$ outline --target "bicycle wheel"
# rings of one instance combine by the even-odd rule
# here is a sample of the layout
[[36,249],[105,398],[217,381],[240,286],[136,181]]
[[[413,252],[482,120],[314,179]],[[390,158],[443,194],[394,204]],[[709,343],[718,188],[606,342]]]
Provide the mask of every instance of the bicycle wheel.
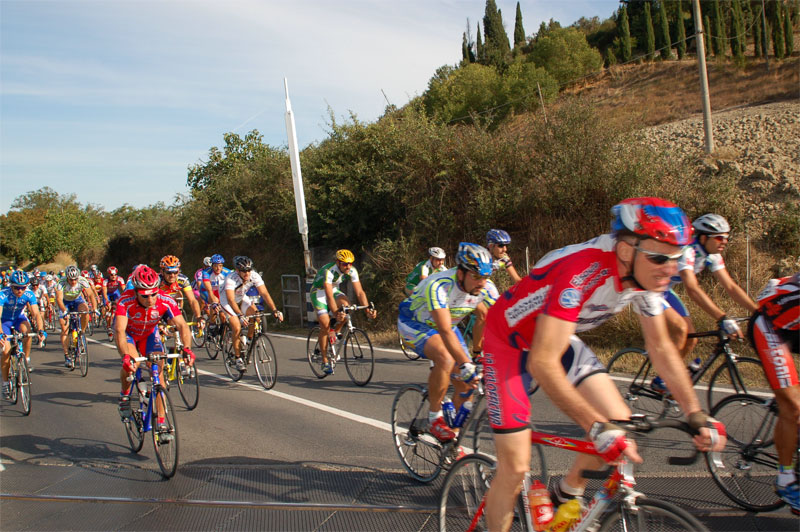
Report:
[[317,325],[310,330],[307,340],[307,359],[313,373],[318,379],[322,379],[329,375],[322,371],[322,356],[319,350],[319,340],[318,340],[320,329]]
[[221,339],[224,332],[224,324],[221,324],[218,316],[213,320],[209,321],[204,335],[206,338],[204,345],[209,359],[213,360],[217,358],[221,349]]
[[268,390],[273,388],[277,379],[277,371],[278,363],[274,347],[268,336],[260,333],[254,340],[250,355],[252,358],[258,378],[264,388]]
[[774,445],[773,435],[778,416],[776,403],[756,396],[743,394],[729,396],[718,403],[710,414],[725,425],[729,441],[720,455],[725,469],[717,468],[710,457],[706,455],[707,466],[715,482],[727,497],[740,506],[748,510],[757,512],[774,510],[782,506],[783,502],[775,495],[773,486],[778,463],[777,451]]
[[347,371],[352,381],[359,386],[365,386],[371,380],[374,370],[374,352],[369,338],[366,332],[357,328],[349,332],[344,346],[344,360]]
[[205,330],[201,329],[196,323],[190,326],[190,330],[194,346],[199,347],[204,347],[206,340]]
[[[473,454],[461,457],[446,475],[440,497],[438,515],[440,532],[451,531],[477,531],[488,530],[484,516],[484,498],[496,470],[496,464],[490,457],[480,454]],[[524,516],[521,499],[517,497],[516,511],[511,526],[510,531],[524,531],[527,523],[520,517]]]
[[[176,472],[178,461],[178,433],[176,421],[173,408],[169,396],[163,390],[159,390],[157,397],[161,397],[164,402],[165,421],[168,429],[161,431],[157,431],[155,425],[152,430],[153,441],[157,460],[162,473],[165,478],[171,478]],[[157,410],[157,403],[153,405],[155,418]]]
[[183,368],[186,372],[186,376],[182,373],[180,364],[176,370],[176,377],[180,394],[188,410],[193,410],[197,406],[199,399],[199,375],[195,366],[184,365]]
[[617,352],[610,360],[607,367],[607,371],[617,387],[621,395],[633,413],[648,414],[663,418],[666,412],[664,396],[651,388],[651,383],[656,374],[653,369],[646,351],[638,348],[630,347]]
[[603,532],[622,531],[626,532],[639,531],[655,532],[660,531],[677,531],[681,530],[694,531],[703,531],[708,532],[707,528],[697,519],[681,508],[667,502],[638,496],[635,503],[636,508],[628,508],[623,500],[610,512],[605,515],[599,530]]
[[16,386],[17,380],[17,374],[19,370],[19,357],[18,359],[15,353],[10,354],[9,375],[8,374],[9,382],[9,393],[10,395],[9,400],[11,404],[16,404],[18,400],[18,387]]
[[94,328],[93,317],[89,317],[91,318],[87,321],[87,325],[85,331],[85,332],[88,336],[92,336],[94,332]]
[[226,372],[231,379],[235,382],[239,381],[242,377],[245,371],[239,371],[236,367],[236,361],[235,352],[233,346],[233,340],[232,331],[228,328],[226,328],[222,340],[222,348],[223,360]]
[[147,409],[147,405],[139,394],[138,381],[134,380],[131,384],[130,399],[130,403],[132,413],[130,417],[123,420],[130,448],[134,453],[138,453],[142,448],[144,440],[144,419]]
[[402,336],[398,331],[398,336],[400,348],[406,357],[410,360],[415,360],[419,359],[419,355],[411,348],[406,346],[403,340]]
[[10,381],[12,386],[16,386],[19,391],[19,396],[22,408],[22,411],[25,416],[29,415],[31,410],[31,396],[29,371],[26,359],[23,355],[19,360],[19,367],[16,376],[16,381]]
[[737,359],[736,363],[731,365],[726,360],[716,369],[709,381],[707,396],[709,410],[713,409],[716,403],[725,397],[734,394],[743,394],[755,392],[772,392],[762,365],[759,359],[750,357],[742,357]]
[[81,334],[78,338],[78,343],[76,357],[76,362],[79,369],[82,377],[85,377],[88,373],[89,365],[88,350],[87,341],[85,336]]
[[396,450],[405,468],[413,478],[422,482],[431,482],[440,474],[442,467],[443,445],[434,436],[427,432],[428,422],[428,410],[427,391],[416,385],[409,385],[398,392],[393,402],[391,418],[392,433]]

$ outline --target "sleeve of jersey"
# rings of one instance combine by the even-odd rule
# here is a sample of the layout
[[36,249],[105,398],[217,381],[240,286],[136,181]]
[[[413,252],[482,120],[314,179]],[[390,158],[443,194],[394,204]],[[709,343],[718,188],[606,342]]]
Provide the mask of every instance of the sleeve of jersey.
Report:
[[359,277],[357,269],[353,266],[350,271],[349,275],[351,282],[359,282]]
[[265,284],[261,276],[254,272],[251,276],[252,283],[254,287],[258,287],[266,285]]
[[332,268],[325,271],[324,282],[324,284],[333,284],[334,280],[334,273],[332,272]]
[[448,307],[448,292],[452,282],[449,278],[442,278],[428,284],[425,292],[426,304],[429,311],[431,311]]
[[[585,278],[585,272],[600,264],[601,256],[593,260],[592,253],[600,253],[596,250],[588,250],[581,253],[569,256],[571,260],[562,260],[551,266],[547,276],[551,279],[545,279],[547,291],[546,298],[542,311],[546,315],[571,322],[577,322],[582,306],[591,296],[594,291],[604,283],[600,282],[590,282],[592,276]],[[580,279],[579,283],[576,279]]]
[[118,303],[116,309],[115,316],[127,316],[128,305],[131,299],[127,298],[122,298]]
[[709,256],[709,271],[714,272],[718,271],[726,268],[723,257],[719,254],[713,254]]
[[165,311],[163,315],[170,319],[181,315],[180,309],[174,299],[168,296],[158,298],[164,303]]
[[484,297],[483,302],[487,307],[493,306],[500,296],[499,291],[494,283],[489,279],[486,285],[482,292]]
[[632,307],[635,313],[646,317],[650,317],[663,314],[664,310],[664,304],[663,293],[650,292],[648,291],[637,295],[632,302]]
[[695,262],[695,250],[689,246],[685,250],[682,257],[678,262],[678,271],[689,270],[693,270]]

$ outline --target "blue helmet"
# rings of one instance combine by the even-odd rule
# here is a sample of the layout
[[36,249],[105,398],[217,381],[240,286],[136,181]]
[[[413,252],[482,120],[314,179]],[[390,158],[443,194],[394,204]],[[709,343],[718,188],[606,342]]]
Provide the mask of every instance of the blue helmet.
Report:
[[498,229],[491,229],[487,234],[487,244],[497,244],[506,245],[510,244],[511,240],[510,235],[506,231]]
[[219,254],[215,254],[211,256],[211,263],[214,264],[224,264],[225,260],[223,256]]
[[13,286],[27,286],[29,283],[29,275],[25,272],[21,270],[16,270],[11,274],[10,279],[10,284]]
[[456,262],[458,266],[482,276],[490,276],[493,272],[493,260],[488,250],[479,245],[470,243],[463,242],[459,244],[456,256]]

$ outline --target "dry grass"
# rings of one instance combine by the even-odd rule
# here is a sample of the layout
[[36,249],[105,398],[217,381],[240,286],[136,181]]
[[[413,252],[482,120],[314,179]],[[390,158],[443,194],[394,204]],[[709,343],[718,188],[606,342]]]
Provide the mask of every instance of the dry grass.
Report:
[[65,252],[59,252],[53,260],[52,262],[44,264],[38,266],[39,269],[43,271],[53,271],[57,272],[64,269],[70,265],[76,264],[75,260],[72,256]]

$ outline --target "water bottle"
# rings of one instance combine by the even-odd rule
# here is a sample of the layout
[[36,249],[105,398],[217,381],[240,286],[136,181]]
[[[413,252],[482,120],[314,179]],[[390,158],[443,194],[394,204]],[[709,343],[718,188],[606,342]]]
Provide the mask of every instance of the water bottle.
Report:
[[443,416],[448,426],[452,427],[455,419],[455,409],[453,404],[449,397],[445,397],[445,399],[442,404]]
[[553,520],[553,505],[546,487],[538,480],[532,483],[528,491],[528,496],[529,510],[531,514],[531,520],[536,531],[545,531]]
[[147,397],[147,388],[146,383],[140,380],[137,384],[138,390],[141,398],[142,397]]
[[453,424],[453,428],[462,427],[464,422],[469,414],[473,405],[472,401],[465,401],[460,407],[457,412],[454,419]]
[[574,522],[579,519],[582,511],[582,507],[579,499],[575,498],[568,501],[560,505],[548,529],[548,532],[566,532]]
[[696,358],[689,364],[688,368],[690,372],[691,375],[693,375],[700,369],[701,365],[701,360],[700,358]]

